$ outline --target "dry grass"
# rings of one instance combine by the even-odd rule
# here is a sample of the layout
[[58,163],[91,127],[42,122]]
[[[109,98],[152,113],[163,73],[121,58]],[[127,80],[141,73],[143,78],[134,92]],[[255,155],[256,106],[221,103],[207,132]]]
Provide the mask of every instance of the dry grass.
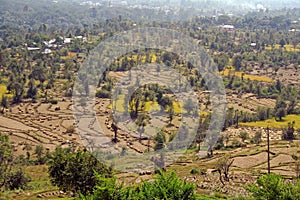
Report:
[[68,59],[76,57],[76,53],[72,52],[68,52],[68,55],[66,56],[61,56],[61,59],[65,60]]

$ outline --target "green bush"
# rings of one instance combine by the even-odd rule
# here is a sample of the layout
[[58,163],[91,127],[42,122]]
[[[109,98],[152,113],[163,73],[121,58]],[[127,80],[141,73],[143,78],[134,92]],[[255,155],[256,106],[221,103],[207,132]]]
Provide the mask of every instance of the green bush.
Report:
[[244,131],[242,132],[240,132],[239,137],[243,140],[241,141],[245,142],[245,140],[249,138],[249,136],[248,132]]
[[255,199],[262,200],[299,200],[300,198],[300,180],[295,184],[289,183],[284,180],[280,175],[272,174],[268,174],[259,177],[256,184],[252,184],[246,187],[252,193],[252,195]]
[[0,191],[5,188],[8,189],[12,190],[17,189],[25,189],[27,185],[27,184],[30,180],[30,178],[25,175],[24,172],[15,165],[18,161],[13,159],[13,149],[9,140],[9,136],[2,134],[0,131]]
[[125,200],[129,199],[148,200],[157,200],[155,199],[164,200],[171,200],[175,199],[186,200],[193,200],[197,198],[194,192],[195,186],[185,181],[179,179],[175,172],[167,174],[161,171],[159,175],[153,182],[149,182],[145,181],[142,184],[135,186],[123,188],[123,184],[117,184],[115,178],[106,178],[102,176],[98,176],[98,184],[94,187],[94,191],[92,195],[88,196],[81,195],[79,199],[90,200]]
[[101,163],[92,155],[87,151],[78,150],[77,152],[72,152],[71,149],[58,147],[55,151],[51,156],[49,163],[49,173],[52,183],[57,186],[62,190],[66,191],[79,192],[83,194],[87,194],[92,192],[94,187],[98,182],[95,172],[102,175],[106,177],[111,177],[111,171],[108,167]]
[[110,92],[106,90],[100,90],[98,91],[97,91],[95,96],[99,98],[110,98],[111,96],[111,92]]
[[253,138],[251,138],[250,142],[253,144],[257,144],[261,143],[262,139],[261,140],[262,135],[261,132],[256,132]]
[[194,168],[189,172],[192,174],[198,174],[200,172],[196,169]]
[[30,183],[31,179],[27,176],[25,174],[21,169],[17,169],[19,170],[10,173],[7,177],[7,178],[6,182],[5,187],[11,190],[18,189],[25,189],[29,181]]
[[239,140],[235,139],[232,141],[232,146],[233,148],[237,148],[242,146],[242,144]]
[[52,104],[58,104],[58,100],[54,99],[51,99],[50,102]]

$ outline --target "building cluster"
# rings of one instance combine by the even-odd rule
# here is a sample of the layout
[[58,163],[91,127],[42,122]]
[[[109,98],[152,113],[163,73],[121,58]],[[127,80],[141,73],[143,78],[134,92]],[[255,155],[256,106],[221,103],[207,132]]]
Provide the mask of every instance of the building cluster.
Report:
[[42,47],[37,47],[36,45],[38,44],[34,43],[33,42],[33,46],[28,46],[27,42],[25,45],[28,51],[38,51],[42,50],[41,54],[51,54],[53,49],[58,49],[64,46],[72,43],[72,41],[77,40],[79,40],[83,42],[87,42],[87,38],[82,36],[76,36],[72,38],[67,38],[59,37],[59,41],[56,39],[52,39],[48,41],[43,41],[43,43]]

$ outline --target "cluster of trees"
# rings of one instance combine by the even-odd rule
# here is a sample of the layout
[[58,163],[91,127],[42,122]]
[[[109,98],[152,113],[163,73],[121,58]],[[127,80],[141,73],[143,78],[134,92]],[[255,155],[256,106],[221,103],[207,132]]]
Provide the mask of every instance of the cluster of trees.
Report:
[[[228,108],[227,110],[225,124],[224,128],[231,127],[229,126],[235,125],[237,126],[239,122],[247,122],[260,121],[268,119],[274,118],[279,121],[282,121],[285,116],[289,114],[299,114],[299,107],[297,107],[298,97],[299,99],[299,94],[296,88],[291,87],[282,85],[279,80],[274,83],[269,85],[265,88],[261,89],[261,84],[257,84],[254,90],[259,91],[260,97],[263,97],[276,99],[276,103],[274,108],[270,107],[259,107],[251,113],[243,111],[235,110],[232,108]],[[247,87],[253,87],[251,82]],[[247,91],[250,92],[252,91]]]
[[24,172],[21,167],[17,165],[16,161],[12,153],[13,153],[13,149],[9,140],[8,136],[1,133],[0,134],[0,190],[7,189],[13,190],[16,189],[25,189],[27,186],[28,182],[30,182],[30,177],[26,176]]

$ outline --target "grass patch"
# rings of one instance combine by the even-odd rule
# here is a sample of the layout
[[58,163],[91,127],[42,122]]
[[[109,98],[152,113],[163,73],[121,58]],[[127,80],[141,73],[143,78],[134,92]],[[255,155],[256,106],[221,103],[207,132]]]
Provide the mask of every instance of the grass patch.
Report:
[[231,74],[240,78],[242,77],[242,74],[244,78],[244,79],[248,79],[252,81],[268,82],[269,83],[274,82],[274,80],[268,77],[262,76],[251,75],[245,74],[243,75],[243,72],[238,72],[234,70],[230,69],[226,69],[221,72],[222,75],[227,76],[230,74]]
[[265,128],[269,126],[271,128],[281,129],[282,128],[286,128],[289,122],[291,122],[295,121],[295,126],[293,127],[297,130],[298,129],[300,129],[300,115],[286,115],[288,116],[284,117],[282,121],[276,121],[275,118],[266,120],[264,121],[253,122],[243,123],[238,123],[243,126],[254,127],[261,127]]
[[[28,183],[28,185],[29,189],[24,191],[18,192],[17,190],[15,191],[6,191],[1,194],[0,192],[0,197],[4,197],[6,199],[10,200],[10,199],[14,200],[31,199],[33,200],[38,199],[37,195],[41,193],[53,191],[57,191],[59,189],[58,188],[52,185],[50,181],[50,179],[48,175],[48,169],[47,165],[38,165],[36,166],[24,166],[23,170],[24,170],[26,175],[27,175],[31,178],[31,182]],[[52,199],[58,199],[57,197],[53,197]],[[70,199],[68,198],[58,198],[61,199]]]
[[31,177],[31,181],[28,186],[34,190],[44,190],[42,189],[50,190],[54,189],[53,190],[57,189],[56,187],[52,186],[48,174],[48,167],[45,165],[39,165],[35,166],[28,166],[24,169],[26,174]]

